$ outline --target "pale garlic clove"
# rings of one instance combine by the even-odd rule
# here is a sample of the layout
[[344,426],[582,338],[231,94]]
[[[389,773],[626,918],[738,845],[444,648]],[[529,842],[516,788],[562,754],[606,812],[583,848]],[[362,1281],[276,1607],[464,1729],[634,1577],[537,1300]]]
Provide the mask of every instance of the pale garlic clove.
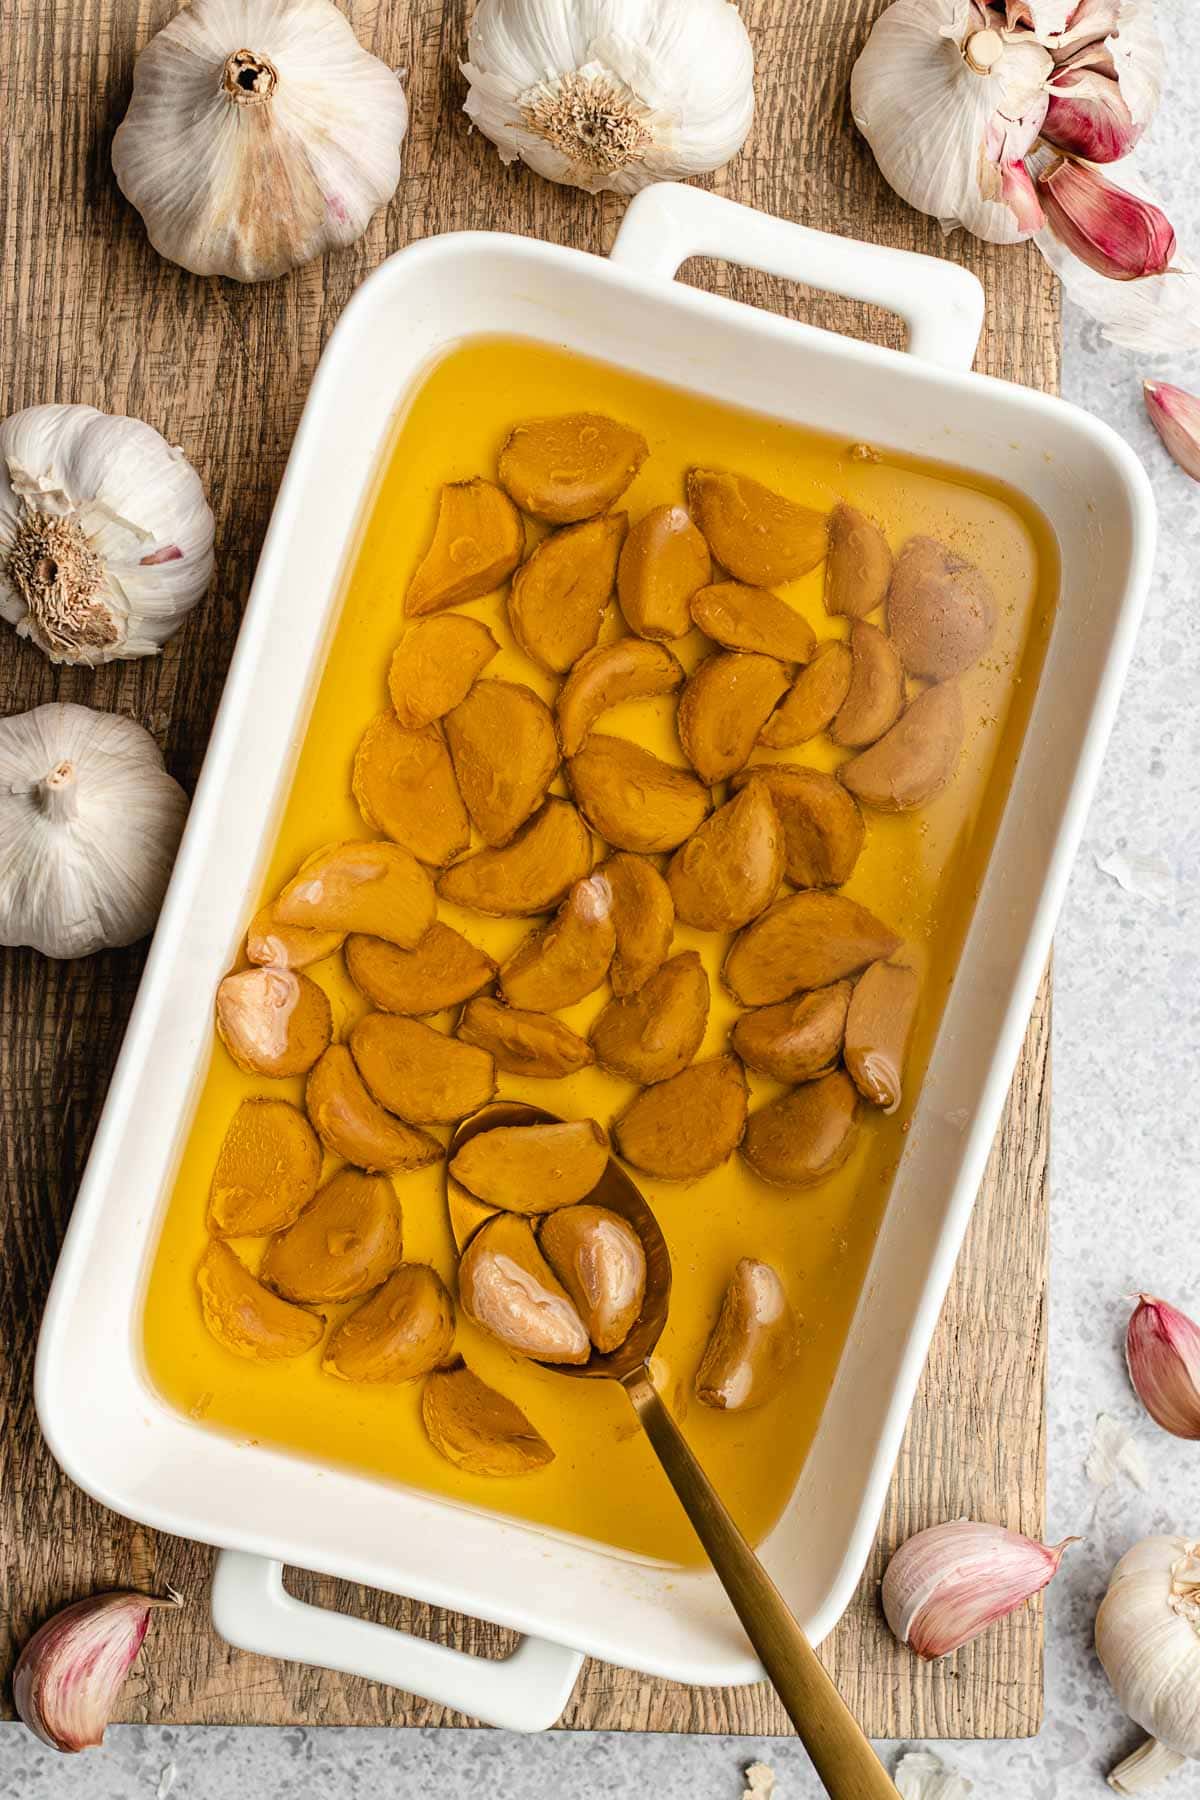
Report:
[[1127,1329],[1126,1352],[1130,1380],[1147,1411],[1161,1428],[1182,1439],[1200,1440],[1200,1329],[1191,1319],[1165,1301],[1141,1293]]
[[928,1528],[908,1539],[893,1555],[884,1577],[881,1594],[884,1613],[894,1635],[923,1659],[932,1660],[955,1651],[994,1622],[1008,1615],[1047,1585],[1055,1575],[1066,1548],[1077,1539],[1069,1538],[1050,1548],[1001,1526],[962,1519]]
[[581,1365],[591,1357],[591,1342],[578,1310],[537,1246],[531,1220],[512,1213],[500,1213],[474,1232],[459,1264],[459,1295],[461,1307],[468,1317],[513,1352],[539,1362]]
[[198,275],[223,275],[246,283],[271,279],[358,238],[397,186],[408,111],[400,80],[380,61],[360,46],[349,23],[330,0],[293,0],[284,8],[272,0],[194,0],[153,38],[137,58],[131,104],[114,138],[112,158],[118,185],[142,216],[151,242],[158,253]]
[[18,1715],[32,1733],[51,1748],[71,1754],[101,1744],[118,1695],[145,1639],[152,1610],[181,1606],[181,1597],[171,1591],[166,1598],[129,1591],[114,1591],[84,1598],[58,1612],[43,1624],[22,1650],[13,1675],[13,1698]]

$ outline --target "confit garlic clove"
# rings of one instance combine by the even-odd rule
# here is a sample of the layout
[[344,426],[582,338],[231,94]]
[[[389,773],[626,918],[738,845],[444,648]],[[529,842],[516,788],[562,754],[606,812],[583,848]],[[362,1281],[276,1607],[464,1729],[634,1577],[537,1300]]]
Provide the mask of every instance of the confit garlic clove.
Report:
[[1144,382],[1145,405],[1151,421],[1168,451],[1182,470],[1196,480],[1200,482],[1200,399],[1173,384],[1148,380]]
[[924,1530],[910,1538],[894,1553],[883,1579],[881,1598],[886,1619],[895,1636],[922,1658],[930,1661],[960,1648],[994,1622],[1008,1615],[1047,1585],[1057,1571],[1063,1553],[1074,1538],[1068,1538],[1055,1547],[1047,1547],[1000,1526],[959,1519]]
[[112,159],[118,185],[143,218],[150,241],[160,254],[198,275],[222,275],[246,282],[275,278],[333,248],[353,244],[396,189],[409,111],[397,76],[360,46],[348,21],[329,0],[231,0],[193,0],[152,39],[136,60],[132,101],[113,142]]
[[605,0],[481,0],[473,15],[463,71],[471,87],[463,109],[508,164],[518,158],[544,177],[593,192],[633,193],[653,181],[688,177],[723,166],[744,144],[753,118],[753,50],[737,8],[726,0],[625,0],[618,22]]
[[1149,1414],[1165,1430],[1183,1439],[1200,1440],[1200,1329],[1188,1317],[1166,1302],[1142,1293],[1129,1322],[1126,1339],[1127,1364],[1132,1385]]
[[90,1596],[63,1609],[43,1624],[22,1650],[13,1675],[13,1696],[17,1713],[31,1732],[51,1748],[71,1754],[101,1744],[116,1698],[141,1648],[153,1609],[181,1606],[181,1597],[173,1593],[165,1599],[126,1590]]
[[1130,281],[1163,274],[1168,270],[1176,249],[1175,233],[1164,212],[1152,202],[1107,180],[1095,170],[1069,160],[1062,160],[1038,178],[1038,192],[1050,231],[1090,269],[1113,280]]

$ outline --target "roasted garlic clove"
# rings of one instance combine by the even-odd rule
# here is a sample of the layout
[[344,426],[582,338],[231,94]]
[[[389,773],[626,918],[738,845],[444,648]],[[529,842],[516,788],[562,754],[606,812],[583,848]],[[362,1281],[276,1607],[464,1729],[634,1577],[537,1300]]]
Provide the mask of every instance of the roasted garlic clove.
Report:
[[850,878],[865,840],[865,824],[857,804],[835,777],[798,764],[751,764],[732,780],[736,791],[749,784],[766,783],[780,824],[786,879],[798,888],[841,886]]
[[415,948],[407,951],[376,937],[354,934],[345,941],[346,968],[356,987],[377,1010],[411,1016],[432,1014],[462,1003],[488,986],[495,976],[495,964],[486,953],[448,925],[435,920]]
[[464,1313],[513,1352],[539,1362],[581,1364],[589,1360],[592,1345],[578,1311],[539,1250],[530,1219],[503,1212],[483,1225],[470,1240],[459,1264],[459,1298]]
[[312,930],[282,924],[275,918],[273,906],[267,904],[255,914],[247,930],[246,945],[247,960],[251,963],[299,970],[325,959],[340,949],[344,941],[344,933]]
[[597,642],[603,617],[613,592],[618,558],[627,526],[626,514],[610,514],[559,530],[544,539],[514,575],[508,602],[508,620],[519,645],[532,660],[552,672],[565,673]]
[[478,1131],[463,1144],[450,1163],[450,1173],[466,1190],[487,1203],[513,1213],[538,1214],[577,1203],[594,1189],[608,1168],[609,1148],[606,1133],[594,1119],[498,1127]]
[[441,1159],[444,1149],[436,1138],[395,1118],[376,1102],[359,1074],[350,1050],[345,1045],[331,1045],[308,1075],[305,1098],[309,1117],[327,1150],[369,1173],[394,1174],[423,1167]]
[[907,673],[939,683],[963,672],[978,660],[991,642],[997,612],[991,586],[977,567],[927,536],[911,538],[900,551],[886,601],[888,628]]
[[590,1045],[562,1022],[546,1014],[510,1007],[485,995],[468,1002],[458,1022],[457,1036],[491,1053],[498,1071],[535,1078],[555,1079],[576,1073],[594,1061]]
[[368,727],[357,748],[352,773],[352,792],[366,824],[405,848],[420,861],[440,868],[462,853],[470,843],[470,823],[446,743],[437,724],[409,731],[389,712],[378,716]]
[[640,746],[624,739],[593,731],[584,746],[567,764],[573,794],[588,823],[613,846],[627,851],[654,852],[674,849],[697,829],[709,810],[709,791],[693,775],[668,764]]
[[524,916],[549,910],[560,902],[573,883],[589,874],[593,863],[592,837],[575,806],[551,796],[505,847],[482,849],[446,870],[439,879],[438,892],[448,901],[489,915]]
[[521,509],[538,519],[557,526],[590,519],[611,507],[632,482],[650,450],[641,432],[603,415],[583,412],[525,421],[513,427],[499,457],[499,481]]
[[388,1178],[344,1167],[325,1184],[295,1224],[269,1242],[259,1271],[261,1280],[286,1299],[298,1302],[339,1302],[362,1296],[381,1284],[400,1262],[402,1254],[402,1221],[400,1203]]
[[787,694],[763,726],[758,741],[768,748],[787,749],[809,741],[827,728],[844,702],[849,689],[853,666],[849,645],[841,640],[828,640],[819,645],[809,665],[802,669]]
[[738,934],[725,959],[724,984],[744,1006],[758,1006],[783,1000],[800,991],[824,987],[894,953],[902,940],[865,908],[841,894],[812,891],[789,895]]
[[919,991],[919,979],[913,968],[881,961],[871,965],[856,983],[846,1019],[844,1056],[846,1068],[862,1096],[888,1113],[896,1112],[902,1096],[904,1063]]
[[827,613],[861,620],[884,604],[893,570],[893,557],[885,535],[877,524],[856,508],[846,503],[839,503],[830,514],[828,526],[829,550],[826,564],[824,599]]
[[516,1405],[479,1379],[465,1364],[431,1374],[425,1385],[422,1403],[423,1424],[433,1447],[452,1464],[469,1474],[509,1479],[534,1472],[554,1461],[554,1452]]
[[350,1033],[349,1044],[360,1075],[379,1104],[412,1124],[451,1123],[469,1115],[493,1098],[495,1091],[495,1067],[488,1052],[453,1038],[414,1018],[375,1012],[359,1020]]
[[683,507],[664,505],[652,509],[631,528],[622,550],[618,568],[618,600],[629,629],[642,638],[654,640],[676,639],[685,636],[692,626],[689,605],[694,594],[711,580],[712,566],[707,544]]
[[897,721],[904,704],[904,672],[895,646],[885,634],[867,622],[857,621],[851,626],[850,643],[852,662],[851,682],[846,696],[832,723],[830,733],[835,743],[844,748],[861,748],[875,742]]
[[743,652],[718,652],[704,659],[690,676],[680,696],[677,715],[678,735],[685,754],[702,781],[710,785],[727,779],[746,764],[761,731],[788,685],[788,670],[774,658]]
[[497,1208],[479,1200],[447,1173],[446,1182],[447,1212],[452,1236],[459,1255],[463,1252],[471,1238],[482,1224],[497,1216],[501,1209]]
[[688,1180],[702,1176],[726,1161],[741,1140],[746,1121],[747,1095],[744,1073],[737,1057],[726,1055],[690,1065],[675,1076],[645,1089],[614,1123],[614,1135],[621,1155],[638,1169],[663,1179]]
[[923,806],[946,786],[955,771],[963,743],[964,725],[962,702],[957,683],[945,682],[927,689],[913,700],[894,727],[873,745],[838,768],[838,779],[863,804],[884,812],[899,812]]
[[582,1317],[594,1348],[602,1354],[610,1354],[623,1343],[640,1315],[646,1282],[646,1256],[640,1238],[624,1218],[599,1206],[581,1204],[556,1212],[542,1222],[539,1235],[540,1248]]
[[765,589],[804,575],[823,560],[827,552],[826,515],[789,499],[749,477],[715,470],[693,469],[687,477],[688,503],[716,561],[740,582]]
[[219,1238],[251,1237],[270,1234],[291,1224],[315,1195],[321,1172],[322,1149],[304,1114],[286,1101],[258,1097],[242,1101],[228,1127],[219,1150],[209,1194],[207,1224],[210,1234]]
[[710,996],[708,977],[696,951],[684,951],[670,958],[632,994],[612,999],[596,1018],[589,1037],[597,1060],[604,1068],[644,1086],[675,1076],[693,1060],[702,1043],[708,1019]]
[[305,974],[276,967],[255,967],[225,977],[217,987],[216,1020],[218,1035],[234,1062],[246,1072],[281,1078],[305,1073],[326,1049],[332,1034],[332,1014],[325,992]]
[[736,796],[712,814],[674,854],[666,875],[678,919],[698,929],[733,932],[757,916],[775,899],[784,871],[784,833],[767,783],[751,780]]
[[841,981],[790,1000],[745,1012],[737,1020],[732,1031],[732,1046],[748,1068],[787,1083],[807,1082],[831,1071],[840,1057],[852,987],[849,981]]
[[559,737],[564,755],[571,757],[580,749],[597,719],[608,709],[627,700],[656,696],[672,691],[684,681],[684,670],[676,657],[661,645],[627,636],[607,645],[599,645],[579,659],[562,685],[555,703]]
[[318,1344],[325,1330],[325,1318],[278,1297],[257,1280],[224,1242],[211,1241],[196,1272],[204,1323],[213,1337],[234,1354],[251,1360],[274,1361],[303,1355]]
[[613,956],[616,940],[611,915],[611,893],[603,874],[595,874],[575,883],[550,924],[526,936],[499,970],[499,985],[506,1001],[515,1006],[548,1013],[577,1002],[596,989],[604,979]]
[[695,1391],[702,1404],[718,1410],[744,1411],[763,1405],[776,1395],[799,1353],[798,1324],[780,1277],[769,1264],[755,1259],[741,1258],[734,1269],[695,1378]]
[[613,994],[619,997],[637,991],[669,955],[674,927],[674,906],[668,886],[654,864],[642,856],[623,852],[611,856],[600,869],[609,884],[616,941],[615,953],[608,973]]
[[559,765],[560,755],[552,714],[541,698],[524,684],[489,678],[477,681],[465,699],[445,716],[445,731],[457,783],[470,818],[487,845],[505,845],[542,803]]
[[340,1322],[328,1339],[321,1365],[325,1373],[350,1382],[403,1383],[425,1375],[446,1363],[452,1354],[455,1332],[455,1309],[450,1295],[434,1270],[422,1264],[401,1264],[379,1290]]
[[693,622],[709,637],[728,649],[760,653],[787,663],[807,664],[816,646],[815,633],[806,619],[785,601],[766,590],[732,581],[706,586],[693,596],[690,609]]
[[445,614],[420,621],[409,629],[392,656],[387,686],[396,716],[402,727],[415,731],[440,719],[465,698],[479,675],[499,651],[499,644],[484,622],[464,615]]
[[409,616],[429,614],[491,594],[515,571],[524,549],[524,526],[516,507],[501,489],[480,477],[466,482],[445,484],[440,491],[438,516],[433,539],[406,592],[405,610]]
[[849,1156],[855,1138],[858,1095],[853,1082],[842,1069],[805,1084],[750,1114],[740,1152],[752,1169],[764,1180],[782,1186],[804,1187],[818,1184],[839,1169]]
[[435,895],[429,874],[409,851],[394,843],[354,840],[326,846],[309,858],[274,903],[273,910],[278,922],[312,929],[373,935],[407,948],[414,948],[434,921]]

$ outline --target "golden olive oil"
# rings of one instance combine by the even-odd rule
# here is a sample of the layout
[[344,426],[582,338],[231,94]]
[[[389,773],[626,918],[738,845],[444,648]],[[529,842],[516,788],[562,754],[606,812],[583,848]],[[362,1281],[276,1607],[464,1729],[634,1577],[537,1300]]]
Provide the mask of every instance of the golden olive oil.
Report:
[[[850,1161],[822,1186],[792,1193],[758,1182],[739,1159],[688,1185],[642,1180],[672,1249],[675,1292],[655,1371],[698,1455],[751,1541],[761,1540],[784,1508],[814,1435],[851,1320],[938,1022],[993,840],[1037,684],[1057,597],[1058,557],[1045,521],[1013,492],[975,476],[838,441],[690,395],[530,341],[468,340],[435,364],[406,402],[367,511],[263,888],[268,900],[311,852],[330,840],[369,835],[350,793],[353,752],[368,722],[387,706],[387,663],[404,628],[404,589],[431,536],[440,484],[493,473],[507,430],[520,418],[578,410],[605,412],[640,429],[651,454],[620,504],[634,520],[656,503],[680,503],[689,466],[733,468],[816,508],[847,499],[882,523],[895,550],[913,533],[927,533],[981,566],[996,593],[999,619],[990,651],[962,680],[968,738],[953,784],[924,809],[906,816],[869,815],[866,845],[846,891],[903,934],[923,984],[903,1106],[888,1119],[868,1108]],[[144,1341],[149,1375],[168,1401],[206,1426],[648,1557],[694,1564],[700,1549],[615,1385],[571,1381],[512,1356],[463,1319],[457,1345],[473,1369],[523,1408],[557,1453],[548,1469],[518,1480],[464,1476],[433,1451],[420,1424],[421,1386],[352,1385],[321,1374],[319,1354],[264,1366],[229,1355],[203,1327],[194,1276],[205,1245],[205,1201],[221,1138],[240,1100],[259,1093],[302,1100],[302,1081],[274,1082],[241,1073],[215,1042],[148,1278]],[[802,1324],[802,1358],[785,1391],[760,1411],[726,1415],[703,1408],[692,1395],[693,1375],[731,1269],[741,1254],[765,1259],[780,1272]],[[395,1179],[404,1212],[405,1258],[430,1263],[453,1285],[454,1263],[439,1166]],[[591,1069],[557,1082],[500,1076],[499,1094],[607,1123],[633,1096],[630,1084]],[[672,696],[628,703],[606,715],[601,729],[627,735],[680,765]],[[514,647],[501,594],[459,609],[486,621],[503,646],[486,674],[523,680],[551,699],[557,685]],[[679,927],[675,947],[696,947],[710,972],[713,1000],[702,1056],[722,1050],[736,1010],[716,978],[727,940]],[[486,919],[442,905],[439,914],[499,958],[517,944],[530,922]],[[309,971],[329,992],[339,1039],[366,1009],[336,955]],[[847,635],[848,622],[824,614],[820,569],[781,590],[823,637]],[[775,758],[832,769],[841,757],[825,737]],[[561,1015],[585,1034],[607,989]],[[710,646],[695,632],[675,648],[690,669]],[[780,1090],[751,1076],[752,1106]],[[236,1248],[253,1268],[263,1244],[245,1241]],[[614,605],[604,637],[623,629]]]

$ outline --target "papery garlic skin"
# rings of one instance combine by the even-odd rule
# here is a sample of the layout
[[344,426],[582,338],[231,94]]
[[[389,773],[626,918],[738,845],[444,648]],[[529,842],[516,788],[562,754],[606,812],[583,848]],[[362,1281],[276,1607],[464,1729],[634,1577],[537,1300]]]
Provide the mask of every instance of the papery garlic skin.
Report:
[[271,279],[362,236],[373,214],[396,192],[409,111],[398,77],[359,44],[347,19],[329,0],[193,0],[140,53],[135,68],[133,97],[113,142],[112,163],[121,190],[143,216],[150,242],[160,254],[198,275],[223,275],[245,282]]
[[886,1619],[895,1636],[919,1656],[930,1661],[954,1651],[1043,1589],[1057,1572],[1064,1551],[1074,1538],[1050,1548],[1000,1526],[963,1519],[929,1528],[909,1539],[894,1553],[883,1579],[881,1598]]
[[161,904],[189,804],[183,790],[164,769],[161,754],[151,735],[129,718],[59,702],[0,720],[0,946],[30,946],[54,958],[69,958],[131,943],[150,932]]
[[1200,481],[1200,398],[1172,384],[1147,380],[1143,385],[1146,408],[1151,421],[1167,449],[1181,469],[1195,480]]
[[684,178],[721,167],[741,149],[753,120],[753,49],[737,8],[728,0],[479,0],[471,24],[463,72],[471,86],[464,108],[474,125],[497,146],[504,163],[519,159],[545,178],[589,191],[631,194],[657,180]]
[[[1200,1758],[1200,1540],[1167,1535],[1144,1538],[1119,1560],[1097,1615],[1095,1641],[1098,1656],[1122,1709],[1165,1751],[1186,1759]],[[1134,1759],[1129,1759],[1109,1778],[1118,1791],[1137,1792],[1171,1772],[1175,1760],[1143,1749],[1138,1755],[1150,1764],[1138,1775]]]
[[1156,1423],[1173,1435],[1187,1440],[1200,1440],[1200,1329],[1188,1317],[1168,1303],[1142,1293],[1129,1322],[1126,1337],[1126,1355],[1130,1379],[1139,1398]]
[[43,1624],[22,1650],[13,1675],[13,1694],[16,1711],[29,1730],[52,1749],[72,1753],[101,1744],[116,1699],[145,1638],[152,1610],[180,1605],[179,1597],[161,1598],[119,1590],[83,1599],[65,1608]]
[[213,571],[213,519],[198,475],[179,448],[171,446],[148,424],[81,405],[40,405],[21,411],[0,423],[0,615],[56,663],[96,664],[157,653],[205,591]]

